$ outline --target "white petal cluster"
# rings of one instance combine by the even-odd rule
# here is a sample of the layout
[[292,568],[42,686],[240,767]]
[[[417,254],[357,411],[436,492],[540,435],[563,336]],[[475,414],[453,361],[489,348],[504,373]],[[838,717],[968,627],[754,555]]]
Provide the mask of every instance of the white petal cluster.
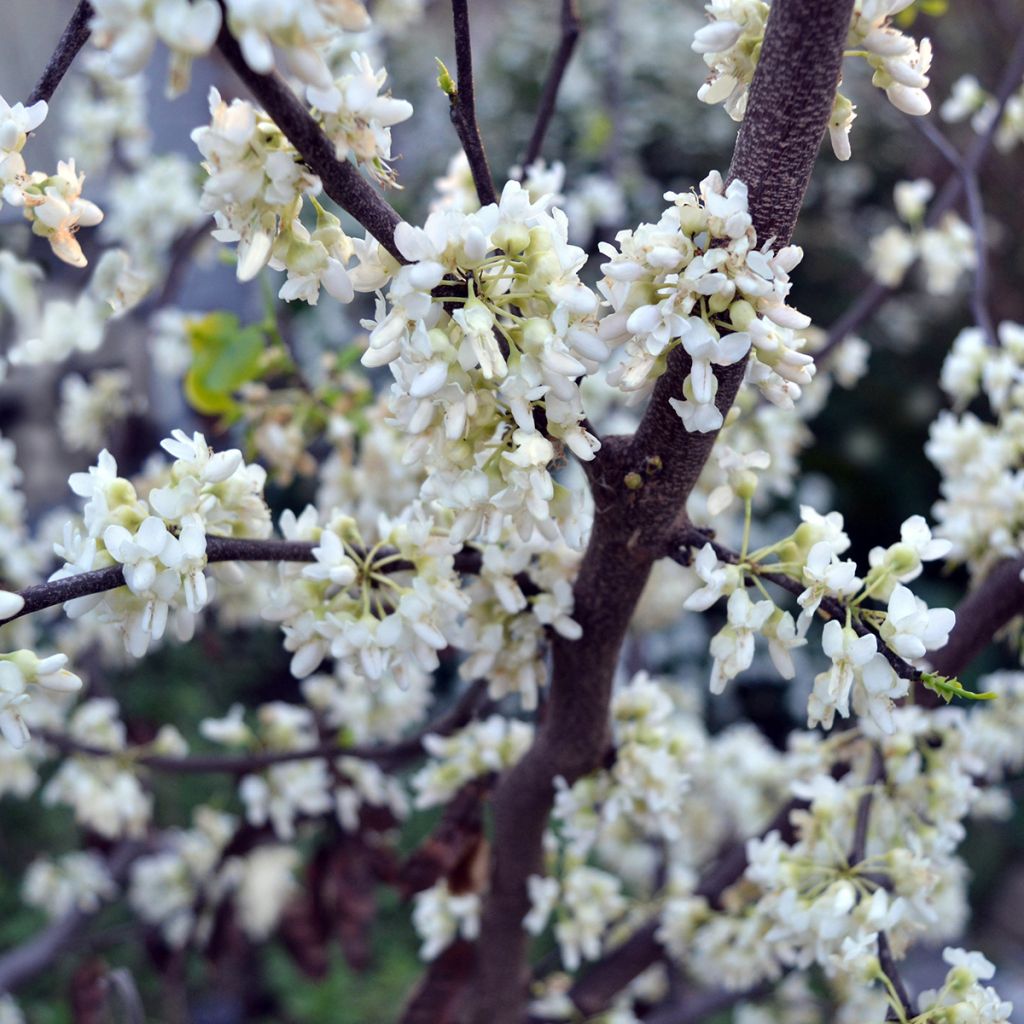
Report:
[[[996,98],[984,89],[973,75],[964,75],[953,84],[950,96],[940,107],[940,116],[947,122],[958,122],[968,119],[975,132],[982,134],[988,131],[999,110]],[[1020,88],[1008,98],[994,134],[995,147],[1002,152],[1009,152],[1024,140],[1024,88]]]
[[[139,858],[132,866],[129,890],[129,902],[141,920],[158,929],[162,940],[171,948],[182,948],[191,940],[205,941],[212,929],[214,912],[220,900],[224,886],[221,876],[223,851],[235,833],[237,822],[234,817],[201,805],[193,812],[193,828],[171,830],[165,836],[165,850]],[[197,921],[196,912],[201,908],[202,914]]]
[[412,105],[407,101],[378,94],[388,75],[384,69],[375,70],[365,53],[353,53],[350,60],[355,69],[323,87],[310,86],[307,90],[307,97],[328,138],[334,143],[336,156],[340,161],[351,158],[380,183],[391,184],[394,180],[394,173],[387,163],[391,157],[391,127],[409,119],[413,112]]
[[891,25],[891,18],[910,5],[911,0],[856,0],[847,43],[849,49],[866,51],[865,59],[873,71],[872,84],[885,91],[890,102],[902,112],[917,116],[929,114],[931,103],[925,91],[929,83],[928,73],[933,53],[930,42],[927,38],[917,41]]
[[105,449],[88,473],[73,473],[69,482],[73,491],[86,500],[81,531],[69,522],[55,551],[66,562],[50,579],[58,579],[114,564],[123,565],[126,588],[71,600],[64,606],[72,619],[93,611],[99,620],[118,624],[124,633],[125,649],[137,658],[145,654],[151,643],[160,640],[170,619],[180,640],[192,636],[196,616],[212,598],[212,582],[206,575],[206,535],[262,537],[270,531],[269,515],[261,495],[266,473],[260,466],[246,465],[238,449],[214,454],[201,433],[190,438],[178,429],[161,446],[176,459],[159,478],[148,481],[152,485],[145,500],[140,499],[132,482],[118,476],[115,460]]
[[926,291],[934,296],[954,293],[962,274],[975,268],[977,258],[974,231],[954,211],[947,212],[935,227],[923,226],[926,205],[935,190],[929,180],[899,182],[894,189],[895,209],[907,226],[891,225],[872,238],[866,259],[868,268],[876,279],[890,288],[897,288],[914,262],[920,261],[920,280]]
[[980,952],[970,952],[961,948],[947,947],[943,950],[943,960],[951,966],[941,989],[922,991],[918,998],[918,1005],[926,1019],[969,1020],[984,1024],[1009,1024],[1014,1005],[1000,998],[994,988],[979,983],[992,979],[996,968]]
[[446,880],[442,879],[430,888],[418,893],[415,897],[412,919],[415,928],[422,941],[420,956],[425,960],[432,960],[458,937],[468,940],[474,940],[479,933],[481,901],[479,895],[473,892],[453,893]]
[[62,855],[58,860],[38,858],[30,865],[22,884],[22,897],[27,904],[41,909],[51,918],[59,918],[74,909],[87,913],[95,912],[104,902],[113,898],[117,893],[117,886],[111,876],[103,858],[90,851],[76,851]]
[[[430,467],[421,496],[452,512],[451,539],[496,541],[508,522],[527,540],[536,529],[551,540],[559,536],[559,516],[569,514],[566,491],[555,483],[549,468],[562,443],[580,459],[591,460],[599,442],[586,430],[577,379],[595,371],[608,349],[596,336],[597,297],[578,278],[586,253],[567,243],[566,219],[560,211],[547,212],[547,199],[534,203],[517,181],[506,184],[499,203],[468,214],[446,209],[433,212],[422,229],[400,223],[394,240],[409,264],[394,272],[386,303],[379,302],[363,364],[369,366],[388,365],[395,378],[391,401],[395,419],[411,437],[403,461],[408,465],[424,463]],[[435,298],[432,291],[442,285],[454,294],[449,300]]]
[[171,50],[168,90],[173,96],[187,89],[192,60],[209,52],[215,41],[221,25],[221,9],[214,0],[99,0],[92,5],[93,16],[90,22],[91,38],[95,45],[107,52],[107,70],[116,77],[127,77],[141,72],[150,59],[158,39]]
[[554,815],[568,864],[582,864],[596,849],[607,860],[609,851],[643,837],[674,843],[682,839],[686,802],[691,792],[693,774],[706,754],[705,731],[688,716],[679,714],[667,687],[641,672],[613,698],[613,724],[616,744],[615,757],[610,767],[582,778],[570,787],[558,779]]
[[35,234],[46,238],[54,252],[60,259],[76,267],[85,267],[87,261],[75,236],[80,227],[94,226],[102,220],[102,211],[92,202],[81,197],[85,175],[77,173],[74,160],[59,162],[57,172],[51,176],[41,172],[29,172],[21,153],[30,132],[38,128],[47,115],[47,103],[41,100],[26,109],[20,102],[11,107],[0,95],[0,210],[5,202],[22,209]]
[[568,639],[579,639],[582,630],[572,617],[573,600],[572,583],[580,555],[561,543],[552,544],[536,534],[531,541],[484,546],[481,571],[467,582],[465,591],[469,604],[455,636],[455,645],[467,655],[459,670],[463,680],[487,679],[490,698],[497,700],[510,694],[517,694],[525,711],[537,708],[539,692],[546,680],[546,628]]
[[214,216],[217,226],[213,236],[223,242],[237,242],[237,276],[240,281],[252,280],[268,263],[274,269],[288,271],[288,278],[278,294],[288,300],[301,298],[315,305],[322,285],[339,301],[350,302],[354,289],[345,265],[352,254],[352,241],[341,231],[339,220],[314,203],[317,211],[317,228],[312,232],[300,221],[304,196],[312,199],[321,189],[320,180],[303,166],[296,150],[272,120],[247,101],[236,99],[228,106],[214,87],[208,96],[212,123],[194,130],[191,137],[204,159],[202,165],[208,176],[203,185],[201,208]]
[[726,188],[719,174],[714,171],[700,183],[700,193],[665,193],[672,203],[657,224],[644,224],[616,235],[617,248],[603,242],[599,248],[610,260],[601,266],[606,278],[598,285],[612,311],[601,321],[600,336],[612,346],[625,346],[620,360],[609,374],[608,381],[627,393],[644,396],[664,370],[669,352],[681,345],[691,360],[691,369],[683,384],[682,397],[669,400],[688,430],[704,432],[720,429],[724,417],[714,404],[718,385],[713,368],[735,364],[751,354],[747,375],[772,403],[789,408],[815,373],[812,358],[801,351],[804,342],[794,331],[809,325],[809,319],[785,304],[790,288],[789,274],[803,255],[799,247],[789,245],[777,252],[758,247],[748,208],[746,185],[736,180]]
[[621,890],[621,882],[615,875],[597,868],[581,865],[567,872],[562,885],[562,901],[559,908],[560,916],[554,929],[564,967],[571,971],[577,970],[583,960],[596,960],[602,953],[604,936],[610,925],[623,914],[627,906],[627,901]]
[[[41,659],[30,650],[20,650],[0,655],[0,736],[18,750],[31,738],[25,716],[26,707],[33,698],[32,687],[39,686],[57,693],[74,693],[82,688],[82,680],[64,667],[68,661],[67,655],[57,654]],[[0,618],[16,614],[25,603],[20,596],[0,590]]]
[[[109,839],[124,837],[138,838],[145,834],[152,811],[153,799],[143,786],[131,764],[110,756],[92,756],[81,754],[65,758],[43,791],[43,802],[48,805],[63,804],[73,809],[77,823]],[[127,747],[126,731],[116,701],[104,698],[88,700],[76,708],[69,721],[67,731],[69,736],[80,743],[116,754]]]
[[487,719],[472,723],[451,736],[427,735],[422,744],[432,759],[412,779],[416,807],[422,809],[447,803],[464,784],[477,778],[504,771],[519,761],[532,742],[533,727],[525,723],[495,715]]
[[[710,0],[704,6],[710,20],[695,33],[691,48],[701,55],[712,72],[696,94],[701,101],[711,104],[722,103],[733,120],[741,121],[745,114],[749,89],[760,55],[770,4],[761,0]],[[910,4],[912,0],[856,0],[847,37],[847,51],[864,58],[873,71],[872,84],[885,92],[890,102],[904,113],[915,115],[927,114],[932,108],[926,91],[933,50],[928,39],[918,41],[893,27],[890,19]],[[841,161],[850,159],[849,132],[856,114],[854,106],[847,97],[837,91],[829,124],[830,137],[835,154]]]
[[[282,623],[286,649],[292,652],[291,672],[300,679],[314,672],[327,655],[349,666],[372,685],[387,677],[402,685],[416,685],[438,666],[438,652],[448,646],[457,615],[467,609],[467,598],[460,591],[452,557],[457,550],[418,506],[412,506],[404,516],[393,519],[380,515],[375,534],[365,539],[353,518],[335,513],[324,528],[318,525],[316,511],[310,505],[299,518],[288,512],[282,517],[281,530],[289,539],[316,540],[315,562],[303,568],[290,563],[280,565],[282,586],[274,605],[266,610],[265,617]],[[395,562],[402,567],[395,572],[388,568]]]
[[982,575],[1000,558],[1017,556],[1024,548],[1024,534],[1021,529],[1024,506],[1024,479],[1020,471],[1024,422],[1024,326],[1008,321],[998,325],[999,348],[990,348],[979,328],[967,328],[958,335],[943,366],[941,384],[959,409],[983,395],[991,412],[985,419],[973,412],[942,411],[931,426],[925,453],[941,474],[940,497],[933,510],[938,524],[937,533],[951,543],[950,559],[968,564],[973,574]]
[[89,380],[77,374],[68,374],[61,379],[61,403],[58,413],[58,426],[63,444],[70,450],[82,450],[95,451],[104,447],[115,427],[139,407],[138,400],[132,394],[131,375],[123,369],[96,371]]
[[711,0],[704,6],[710,20],[695,33],[692,44],[693,51],[700,54],[712,72],[697,94],[701,101],[710,104],[722,103],[732,119],[740,122],[745,114],[748,90],[759,56],[770,4],[758,0]]
[[228,26],[238,40],[245,60],[253,70],[263,74],[271,72],[275,68],[274,47],[283,50],[289,70],[303,82],[318,88],[331,88],[331,76],[323,53],[341,32],[362,32],[370,26],[370,20],[362,0],[226,0]]

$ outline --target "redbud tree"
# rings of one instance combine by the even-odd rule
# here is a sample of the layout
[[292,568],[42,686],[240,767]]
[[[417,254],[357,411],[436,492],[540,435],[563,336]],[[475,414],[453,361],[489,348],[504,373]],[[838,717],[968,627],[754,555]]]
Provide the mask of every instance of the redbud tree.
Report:
[[[28,395],[46,372],[61,396],[46,442],[78,454],[57,509],[32,498],[39,467],[0,437],[0,854],[11,877],[1,889],[0,1021],[121,1019],[354,1020],[520,1024],[531,1021],[1009,1022],[992,962],[967,944],[969,871],[961,851],[969,820],[1012,816],[1009,784],[1023,767],[1024,677],[1011,653],[979,680],[975,661],[998,635],[1018,649],[1024,602],[1024,326],[994,313],[1014,244],[986,212],[1024,134],[1024,22],[996,2],[998,62],[953,80],[933,115],[929,21],[942,22],[943,4],[897,0],[711,0],[707,3],[536,4],[489,47],[473,49],[469,24],[499,16],[486,5],[347,0],[80,0],[30,96],[0,102],[2,387]],[[943,395],[923,442],[897,437],[899,466],[932,465],[932,494],[900,490],[875,533],[842,512],[840,480],[813,473],[817,429],[852,395],[885,394],[865,332],[912,333],[929,303],[945,311],[931,370]],[[839,208],[831,222],[851,303],[823,330],[794,304],[829,310],[825,278],[793,240],[805,204]],[[921,141],[865,234],[852,204],[885,162],[881,123]],[[168,150],[145,84],[157,74],[170,97],[206,93],[208,117]],[[427,80],[401,63],[443,24],[445,54]],[[34,142],[62,117],[55,172]],[[711,137],[732,148],[726,167],[701,164]],[[895,418],[915,393],[906,375],[884,413]],[[742,715],[767,694],[786,722]],[[417,103],[392,95],[385,57]],[[542,77],[526,72],[538,44],[550,55]],[[496,66],[510,92],[486,105]],[[506,148],[519,164],[495,174]]]

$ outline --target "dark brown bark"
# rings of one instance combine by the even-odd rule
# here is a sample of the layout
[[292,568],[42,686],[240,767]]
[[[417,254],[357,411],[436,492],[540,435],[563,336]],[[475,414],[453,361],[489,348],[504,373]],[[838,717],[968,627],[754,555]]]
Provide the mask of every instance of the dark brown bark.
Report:
[[[483,915],[471,1016],[475,1024],[516,1024],[524,1018],[527,937],[521,923],[528,910],[527,877],[541,871],[541,842],[552,803],[556,776],[572,782],[598,767],[607,746],[611,685],[626,628],[655,559],[661,556],[715,441],[715,434],[688,434],[667,399],[680,394],[689,361],[681,349],[674,352],[634,439],[608,439],[592,481],[596,507],[594,528],[574,590],[576,618],[584,630],[580,641],[555,640],[549,705],[532,749],[500,784],[494,802],[494,855],[490,888]],[[747,117],[738,138],[730,175],[746,181],[757,237],[784,245],[789,239],[830,114],[853,0],[776,0],[769,19],[760,63],[752,85]],[[724,413],[731,406],[742,379],[742,365],[720,371],[717,404]],[[626,489],[622,478],[630,471],[640,473],[643,487]]]

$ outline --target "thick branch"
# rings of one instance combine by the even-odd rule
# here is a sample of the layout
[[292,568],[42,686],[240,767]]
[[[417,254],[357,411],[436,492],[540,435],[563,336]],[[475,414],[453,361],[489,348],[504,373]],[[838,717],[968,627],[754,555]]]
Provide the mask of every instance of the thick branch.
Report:
[[[689,435],[667,399],[679,394],[686,369],[682,348],[674,351],[634,440],[607,438],[593,481],[596,511],[591,537],[574,590],[574,617],[583,629],[580,641],[555,638],[549,704],[532,748],[499,785],[494,801],[494,851],[490,889],[483,912],[472,1020],[477,1024],[519,1024],[526,995],[526,939],[521,921],[529,908],[527,877],[542,870],[541,843],[552,803],[554,777],[562,776],[570,783],[599,766],[608,741],[611,684],[626,629],[654,561],[660,556],[715,441],[714,434]],[[853,0],[778,0],[772,5],[759,64],[752,83],[746,120],[738,138],[730,174],[746,181],[757,238],[785,244],[794,225],[832,106]],[[727,412],[742,379],[743,366],[721,371],[717,403]],[[625,488],[622,478],[632,470],[645,482],[639,490]]]
[[527,168],[539,158],[548,129],[556,107],[557,98],[563,79],[579,38],[581,24],[577,0],[562,0],[561,15],[561,38],[551,64],[538,107],[534,128],[522,161],[522,175],[524,179]]
[[496,203],[498,198],[476,117],[475,98],[468,4],[468,0],[452,0],[454,36],[456,56],[457,82],[456,90],[450,94],[450,116],[463,149],[467,157],[478,197],[482,205]]
[[93,14],[92,5],[86,0],[79,0],[40,79],[26,101],[26,105],[30,106],[40,100],[49,101],[79,52],[89,38],[90,32],[89,23]]
[[314,173],[320,177],[325,193],[348,212],[400,262],[405,262],[394,242],[395,229],[400,221],[399,215],[374,189],[347,160],[338,159],[334,144],[329,140],[303,104],[276,73],[262,74],[253,71],[246,62],[238,44],[228,28],[225,17],[216,44],[229,64],[267,113],[284,133]]
[[929,657],[934,670],[944,676],[955,677],[964,671],[978,654],[989,644],[997,632],[1016,616],[1024,613],[1024,583],[1021,579],[1021,573],[1024,569],[1024,557],[999,562],[957,608],[955,624],[944,647]]

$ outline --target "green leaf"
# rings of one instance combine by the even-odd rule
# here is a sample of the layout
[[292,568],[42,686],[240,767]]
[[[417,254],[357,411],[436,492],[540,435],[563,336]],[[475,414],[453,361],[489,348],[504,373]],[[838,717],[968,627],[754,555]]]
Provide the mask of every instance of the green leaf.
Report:
[[968,700],[991,700],[996,698],[997,694],[993,692],[984,692],[980,693],[967,690],[958,679],[943,676],[937,673],[929,672],[923,672],[921,678],[925,687],[937,694],[948,704],[956,697]]
[[239,407],[233,396],[244,384],[259,376],[266,340],[263,330],[257,326],[241,327],[236,315],[224,312],[215,312],[188,322],[187,334],[194,358],[186,376],[184,389],[188,401],[198,412],[208,415],[233,415]]

